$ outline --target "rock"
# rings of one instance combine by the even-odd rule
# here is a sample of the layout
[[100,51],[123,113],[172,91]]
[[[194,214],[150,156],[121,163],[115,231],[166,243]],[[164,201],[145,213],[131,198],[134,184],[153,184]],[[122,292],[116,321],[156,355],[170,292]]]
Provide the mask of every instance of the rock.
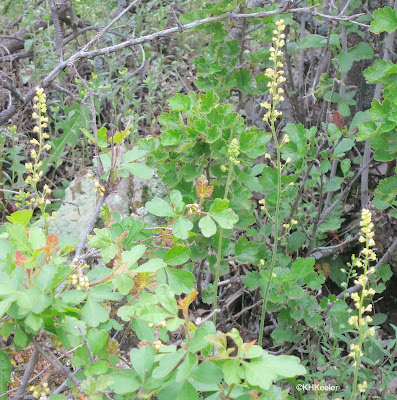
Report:
[[[79,242],[95,209],[97,200],[97,193],[94,192],[94,181],[86,176],[87,171],[82,171],[65,191],[65,197],[64,201],[50,225],[50,233],[55,234],[60,238],[68,239],[69,242]],[[153,226],[157,225],[158,221],[156,217],[148,213],[144,204],[155,197],[163,198],[168,194],[168,190],[159,177],[155,174],[152,179],[143,179],[135,177],[129,178],[122,178],[120,180],[107,198],[106,203],[109,207],[111,213],[118,212],[122,217],[131,216]]]
[[94,191],[94,185],[93,181],[85,176],[86,171],[83,172],[71,184],[65,191],[65,201],[60,208],[51,224],[49,229],[51,234],[55,234],[60,238],[72,239],[75,243],[79,242],[82,236],[90,218],[95,208],[97,195]]

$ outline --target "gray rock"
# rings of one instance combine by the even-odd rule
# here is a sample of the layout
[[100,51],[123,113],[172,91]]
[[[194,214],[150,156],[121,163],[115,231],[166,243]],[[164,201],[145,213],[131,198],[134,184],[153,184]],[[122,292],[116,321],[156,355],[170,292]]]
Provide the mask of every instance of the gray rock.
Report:
[[51,234],[55,234],[60,238],[66,238],[71,239],[77,243],[80,239],[95,208],[97,195],[94,191],[94,184],[92,180],[88,178],[84,175],[77,177],[65,191],[65,201],[60,208],[51,224],[49,229]]

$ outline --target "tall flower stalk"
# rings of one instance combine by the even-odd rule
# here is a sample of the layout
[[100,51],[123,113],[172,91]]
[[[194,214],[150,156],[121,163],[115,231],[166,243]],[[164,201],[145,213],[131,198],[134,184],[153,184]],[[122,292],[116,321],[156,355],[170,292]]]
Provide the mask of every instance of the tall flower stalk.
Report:
[[[279,217],[282,189],[281,177],[282,173],[281,149],[284,139],[280,143],[277,136],[275,124],[276,120],[282,116],[282,112],[277,109],[277,105],[284,100],[283,94],[284,90],[280,87],[286,79],[284,75],[282,60],[283,54],[282,49],[285,44],[285,34],[283,33],[285,29],[284,20],[282,19],[276,22],[277,28],[273,32],[273,37],[274,47],[270,47],[270,59],[273,63],[272,67],[266,70],[265,75],[272,80],[268,84],[269,92],[272,97],[271,102],[264,102],[262,105],[267,111],[263,119],[270,127],[276,149],[277,190],[277,198],[274,218],[272,218],[274,225],[274,242],[270,265],[270,269],[269,278],[266,285],[264,295],[264,299],[261,316],[259,337],[258,344],[262,346],[264,328],[264,324],[269,293],[274,273],[274,269],[275,265],[279,239]],[[265,203],[262,199],[262,209],[265,209]]]
[[[228,154],[229,160],[228,167],[224,165],[221,167],[224,172],[228,171],[227,179],[225,189],[224,199],[228,199],[229,190],[234,166],[239,164],[238,157],[240,153],[238,140],[236,138],[231,141],[228,150]],[[213,309],[216,310],[217,306],[217,300],[218,286],[220,271],[220,266],[222,255],[222,248],[223,230],[222,226],[219,231],[218,247],[217,256],[216,271],[215,275],[214,288]],[[213,322],[216,326],[216,317],[217,313],[215,311],[213,318]]]
[[371,220],[371,212],[367,209],[363,209],[360,222],[361,230],[360,242],[365,244],[364,248],[361,252],[359,257],[352,256],[352,264],[347,264],[356,269],[362,268],[364,272],[353,282],[362,286],[361,293],[352,293],[351,296],[357,310],[357,315],[350,317],[348,322],[358,331],[358,343],[353,343],[350,347],[350,352],[349,356],[354,360],[353,365],[355,368],[354,373],[354,377],[351,400],[355,399],[358,393],[365,393],[367,386],[367,382],[358,383],[358,376],[360,364],[360,360],[363,355],[362,349],[364,340],[368,337],[375,335],[375,328],[367,326],[372,320],[371,316],[363,314],[372,311],[372,303],[364,307],[364,302],[366,298],[375,294],[375,290],[371,288],[367,289],[368,285],[369,276],[375,272],[375,268],[370,266],[371,261],[376,261],[376,255],[371,247],[375,246],[373,227],[375,226]]
[[48,185],[44,185],[42,193],[39,192],[37,185],[43,175],[41,156],[43,151],[49,151],[52,146],[44,141],[50,137],[45,131],[47,127],[48,119],[46,116],[47,109],[46,102],[46,95],[42,88],[37,88],[33,108],[37,111],[33,111],[32,118],[39,123],[33,128],[33,132],[39,137],[30,140],[30,144],[35,146],[31,151],[30,155],[32,162],[25,163],[25,167],[28,174],[25,180],[25,183],[31,186],[35,195],[31,202],[40,209],[47,228],[45,209],[50,202],[44,198],[52,192]]

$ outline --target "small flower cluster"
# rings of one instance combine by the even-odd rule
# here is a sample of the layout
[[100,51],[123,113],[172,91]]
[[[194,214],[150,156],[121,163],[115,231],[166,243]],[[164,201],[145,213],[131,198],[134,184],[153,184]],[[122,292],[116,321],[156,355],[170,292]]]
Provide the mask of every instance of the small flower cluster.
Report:
[[267,85],[269,88],[269,92],[272,96],[273,99],[272,104],[266,101],[260,105],[268,110],[263,118],[265,122],[272,123],[279,117],[282,116],[282,112],[276,109],[277,104],[285,100],[283,96],[284,91],[280,86],[287,80],[284,76],[284,72],[281,68],[284,66],[280,60],[284,53],[280,50],[285,44],[285,34],[283,33],[285,29],[284,20],[282,19],[276,22],[277,28],[273,32],[274,36],[272,39],[274,42],[275,47],[270,47],[270,60],[273,61],[273,68],[266,68],[265,74],[270,80]]
[[8,126],[7,128],[12,135],[16,135],[17,133],[17,126],[15,125],[11,125],[13,126]]
[[30,156],[33,162],[25,163],[25,167],[29,175],[25,178],[25,183],[32,186],[37,197],[31,200],[39,207],[40,207],[51,202],[45,199],[46,195],[51,194],[51,189],[46,185],[44,186],[42,194],[40,196],[37,189],[37,184],[43,176],[43,171],[38,171],[42,165],[42,161],[40,159],[43,151],[49,151],[51,147],[50,143],[44,144],[45,139],[49,139],[49,135],[43,130],[47,127],[48,119],[45,115],[47,111],[46,100],[46,95],[41,87],[36,90],[36,95],[34,98],[35,103],[32,107],[38,111],[33,112],[32,118],[38,120],[38,125],[33,128],[33,132],[38,134],[38,139],[35,138],[30,140],[30,144],[38,146],[37,150],[32,148]]
[[158,352],[163,345],[162,341],[160,340],[153,342],[153,347],[155,347],[157,351]]
[[86,176],[90,179],[92,179],[94,184],[94,192],[98,193],[100,197],[103,197],[106,191],[106,190],[105,186],[100,183],[98,179],[94,179],[93,175],[90,173],[89,172]]
[[[230,164],[231,165],[237,165],[241,162],[237,159],[240,154],[239,144],[238,139],[234,138],[231,142],[228,148],[228,156]],[[228,169],[226,166],[222,165],[221,168],[224,172]]]
[[293,226],[298,224],[297,220],[293,219],[292,218],[290,224],[286,223],[287,224],[283,224],[283,227],[287,230],[288,230]]
[[200,207],[198,203],[195,203],[191,204],[187,204],[186,207],[188,211],[188,215],[192,215],[197,212],[201,212]]
[[127,67],[123,70],[119,70],[118,72],[120,76],[121,74],[121,76],[127,73],[128,72],[128,68]]
[[[161,328],[167,327],[165,326],[167,325],[165,320],[164,320],[157,326]],[[148,326],[151,328],[156,327],[156,325],[152,323],[148,323]]]
[[32,392],[32,396],[41,400],[43,400],[47,399],[47,396],[50,392],[51,391],[49,387],[47,382],[43,382],[39,385],[31,386],[27,389]]
[[365,380],[362,384],[358,384],[358,388],[360,393],[364,393],[366,390],[368,386],[367,380],[366,382]]
[[[353,392],[356,392],[357,378],[360,359],[363,355],[362,349],[364,340],[368,337],[375,335],[375,327],[368,327],[368,323],[372,322],[372,317],[364,314],[368,312],[372,312],[372,304],[363,305],[366,298],[375,294],[375,290],[371,288],[367,288],[370,275],[375,272],[375,268],[369,265],[371,261],[376,261],[377,257],[374,251],[371,247],[375,246],[374,235],[373,229],[374,225],[372,221],[371,212],[367,209],[362,209],[360,225],[361,227],[361,234],[359,241],[365,244],[364,248],[361,252],[359,257],[352,256],[352,263],[347,264],[355,270],[358,268],[363,268],[363,273],[358,276],[353,282],[357,285],[361,285],[362,289],[360,294],[356,292],[351,294],[351,297],[357,310],[357,315],[351,316],[348,321],[350,325],[354,327],[358,332],[359,340],[358,344],[351,344],[349,356],[354,360],[353,365],[356,367],[355,372],[355,380]],[[358,392],[365,393],[367,386],[367,382],[364,381],[362,384],[358,384]]]
[[31,194],[28,190],[28,192],[23,192],[21,189],[20,191],[19,189],[18,194],[14,195],[14,196],[17,201],[15,204],[15,206],[19,208],[23,208],[32,204],[32,200],[29,200],[29,198]]
[[89,280],[87,276],[83,274],[83,270],[84,268],[88,268],[90,267],[86,264],[81,264],[83,265],[78,265],[76,268],[77,273],[73,274],[69,277],[69,282],[78,290],[85,289],[89,287]]

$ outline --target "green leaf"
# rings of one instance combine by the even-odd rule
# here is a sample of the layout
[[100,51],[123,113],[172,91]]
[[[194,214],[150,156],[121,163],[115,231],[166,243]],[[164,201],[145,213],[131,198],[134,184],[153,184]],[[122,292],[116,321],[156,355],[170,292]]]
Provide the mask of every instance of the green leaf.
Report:
[[379,133],[379,129],[376,124],[372,121],[368,121],[358,125],[358,129],[359,131],[357,134],[357,139],[361,141],[369,139],[375,136]]
[[2,400],[6,400],[8,396],[2,396],[2,393],[6,392],[8,387],[7,384],[10,381],[11,377],[12,365],[8,355],[4,352],[5,351],[0,350],[0,399]]
[[193,385],[188,381],[183,382],[183,384],[179,383],[175,383],[166,386],[159,391],[158,396],[159,400],[199,400],[199,397],[197,391]]
[[235,250],[237,261],[244,264],[251,263],[255,264],[259,261],[257,256],[260,247],[258,243],[250,241],[248,241],[245,237],[241,237],[235,244]]
[[338,54],[335,58],[337,59],[340,66],[341,72],[345,73],[349,71],[352,66],[354,61],[359,61],[365,59],[370,59],[374,57],[374,53],[372,48],[369,44],[364,42],[360,42],[357,46],[351,48],[346,52],[342,52]]
[[317,290],[321,289],[322,286],[325,280],[325,276],[321,275],[320,275],[316,272],[314,271],[312,272],[304,278],[304,282],[310,289]]
[[221,381],[223,377],[223,373],[221,367],[215,363],[210,361],[204,361],[194,368],[190,376],[196,381],[203,383],[217,384]]
[[229,385],[234,384],[239,384],[241,379],[240,378],[241,374],[240,369],[240,362],[241,361],[236,358],[233,359],[224,361],[222,367],[225,382]]
[[30,314],[25,318],[25,328],[29,334],[30,333],[36,334],[43,326],[43,319],[36,315],[32,313],[28,313]]
[[70,306],[75,306],[83,301],[84,301],[87,296],[85,292],[77,290],[71,290],[62,293],[61,298]]
[[144,346],[140,348],[135,348],[131,350],[130,355],[130,359],[131,363],[142,382],[143,382],[145,377],[147,373],[146,371],[150,372],[154,364],[154,358],[156,354],[155,348],[151,347]]
[[179,217],[174,224],[172,228],[173,230],[173,235],[180,239],[185,240],[189,237],[189,232],[193,227],[193,225],[191,221],[186,219],[187,218]]
[[350,159],[343,159],[341,162],[340,166],[343,174],[345,177],[348,171],[349,171],[351,166],[351,162]]
[[137,268],[131,270],[135,273],[152,273],[156,272],[160,269],[166,267],[166,264],[160,259],[151,259]]
[[232,229],[234,224],[238,222],[239,221],[239,217],[234,212],[234,211],[229,208],[219,212],[212,211],[209,213],[210,215],[222,228],[227,229]]
[[287,242],[287,250],[288,252],[292,252],[296,251],[301,248],[301,246],[305,243],[306,239],[306,235],[302,232],[298,231],[294,232],[288,237]]
[[95,375],[105,375],[109,368],[109,364],[107,361],[99,360],[88,366],[89,367],[85,370],[85,374],[87,377]]
[[178,311],[176,299],[175,300],[174,294],[171,290],[169,285],[164,284],[160,284],[162,285],[159,285],[156,291],[157,297],[158,295],[159,302],[163,308],[167,310],[167,311],[176,315],[178,314]]
[[102,149],[107,149],[108,144],[107,139],[107,128],[103,126],[97,131],[97,135],[98,141],[97,139],[98,146]]
[[147,152],[143,150],[129,150],[123,155],[122,160],[123,163],[129,163],[135,161],[140,158],[147,154]]
[[147,203],[146,202],[145,208],[152,214],[156,216],[163,217],[176,217],[178,216],[172,206],[164,200],[159,198],[155,198]]
[[380,278],[385,282],[389,280],[393,275],[392,271],[389,265],[385,264],[384,265],[380,265],[376,270],[376,276]]
[[298,42],[298,48],[303,49],[317,47],[325,47],[327,44],[327,42],[323,36],[316,34],[309,34],[306,36]]
[[140,388],[141,384],[136,377],[133,370],[121,370],[123,371],[113,373],[109,376],[113,379],[112,389],[115,393],[120,395],[129,393],[134,394],[134,392]]
[[371,67],[368,67],[364,72],[364,76],[366,79],[367,83],[372,84],[380,82],[385,76],[395,73],[397,73],[397,64],[394,64],[392,61],[376,60]]
[[99,352],[105,345],[108,340],[109,334],[106,332],[102,330],[97,329],[93,328],[95,329],[90,329],[87,335],[87,341],[93,354],[93,355],[97,355]]
[[272,384],[278,377],[277,373],[273,371],[268,368],[262,368],[261,369],[262,365],[256,362],[251,363],[243,362],[245,370],[245,375],[248,383],[254,386],[258,386],[265,390],[269,390]]
[[353,148],[355,144],[354,140],[346,138],[343,138],[337,145],[334,150],[334,155],[336,156],[345,153]]
[[315,259],[313,258],[297,258],[293,264],[291,269],[291,273],[294,275],[295,279],[298,279],[303,277],[307,275],[314,270],[313,269],[315,263]]
[[169,99],[169,103],[171,110],[183,112],[186,112],[190,110],[191,106],[191,101],[190,97],[184,95],[179,93],[179,94],[175,95],[173,98]]
[[134,282],[131,277],[123,273],[119,275],[112,279],[112,282],[115,288],[123,295],[128,295],[134,285]]
[[[164,271],[162,282],[168,282],[174,293],[178,295],[182,293],[189,293],[194,287],[193,283],[195,279],[194,275],[188,271],[170,268],[166,267],[163,271]],[[160,279],[161,275],[159,274],[158,278]]]
[[25,228],[29,225],[28,224],[31,219],[33,214],[33,209],[28,209],[30,210],[25,210],[17,211],[12,214],[11,215],[6,217],[8,221],[12,222],[13,223],[17,223],[21,225]]
[[212,211],[216,212],[220,212],[227,209],[229,206],[229,200],[225,199],[216,198],[210,208],[210,212]]
[[165,146],[169,146],[176,145],[180,143],[183,137],[183,133],[177,129],[169,129],[167,130],[161,134],[160,139],[161,144]]
[[142,257],[146,250],[146,246],[141,244],[139,244],[134,246],[131,250],[125,251],[122,254],[122,258],[123,262],[128,262],[128,268],[132,266],[134,264]]
[[392,103],[388,100],[387,99],[382,102],[384,103],[380,103],[377,99],[374,99],[371,104],[371,108],[369,111],[370,117],[374,120],[376,120],[387,117],[392,111],[393,110],[392,105]]
[[243,282],[246,287],[250,290],[252,291],[256,289],[260,286],[261,283],[260,278],[261,280],[261,276],[258,272],[254,271],[250,271],[252,272],[248,272],[246,276],[243,278]]
[[199,227],[204,237],[210,237],[216,234],[216,225],[212,218],[208,215],[207,215],[199,220]]
[[219,96],[212,90],[210,90],[205,93],[201,98],[201,107],[204,112],[209,112],[213,106],[219,103]]
[[20,308],[27,311],[31,311],[35,304],[41,294],[41,290],[37,287],[33,287],[25,291],[19,293],[19,295],[17,299],[17,303]]
[[393,202],[397,195],[397,176],[393,174],[393,176],[381,180],[375,192],[375,197],[381,200],[382,202],[390,204]]
[[81,315],[82,320],[88,323],[89,326],[93,327],[97,327],[101,323],[105,322],[109,319],[109,315],[107,310],[89,297],[87,301],[82,310],[83,311]]
[[0,302],[0,318],[2,318],[4,314],[8,311],[12,304],[14,300],[13,298],[6,298],[8,299],[2,300]]
[[342,184],[344,180],[344,178],[340,177],[334,177],[326,183],[324,192],[327,193],[333,192],[339,190],[340,190]]
[[234,72],[234,77],[236,80],[236,85],[239,90],[243,93],[248,93],[252,91],[253,78],[252,74],[248,68],[243,68],[245,69],[239,70]]
[[298,151],[302,151],[304,149],[306,142],[306,136],[305,138],[306,131],[303,125],[301,124],[296,124],[288,123],[285,128],[285,132],[288,134],[289,138],[292,143],[296,144]]
[[178,245],[168,250],[164,258],[164,262],[169,265],[174,266],[180,265],[186,263],[190,258],[190,256],[191,252],[189,247],[187,247],[180,245]]
[[120,166],[120,170],[124,170],[128,172],[133,175],[143,179],[149,179],[153,177],[153,170],[142,163],[125,163],[127,164],[123,164]]
[[65,395],[61,394],[52,394],[49,396],[49,400],[67,400],[67,397]]
[[172,204],[175,208],[175,209],[178,213],[182,213],[185,209],[185,203],[183,202],[183,198],[182,194],[178,191],[176,190],[172,190],[169,195]]
[[30,343],[30,339],[29,338],[23,330],[17,325],[16,324],[14,335],[14,342],[15,346],[19,349],[23,349]]
[[180,349],[175,352],[164,354],[159,354],[156,358],[156,360],[160,360],[159,364],[153,371],[152,375],[154,379],[162,379],[169,375],[187,353],[184,350]]
[[87,332],[86,323],[74,317],[70,316],[66,315],[68,316],[65,316],[65,325],[66,331],[77,337],[80,337],[83,332],[84,336]]
[[196,354],[188,353],[184,360],[179,366],[177,370],[176,378],[176,382],[182,382],[188,379],[190,375],[193,368],[197,365],[198,361],[197,355]]
[[56,265],[52,264],[46,264],[41,270],[36,282],[37,287],[41,289],[43,292],[47,292],[52,286],[54,282],[54,279],[58,269]]
[[141,311],[140,316],[142,320],[153,323],[153,324],[158,325],[164,321],[168,318],[170,318],[174,317],[174,315],[165,310],[161,307],[157,305],[150,304],[146,304],[142,307]]
[[34,41],[33,39],[28,39],[26,40],[25,40],[24,44],[24,48],[26,52],[29,52],[33,45]]
[[374,20],[371,22],[371,26],[370,31],[374,33],[380,33],[385,31],[391,33],[397,29],[397,10],[394,10],[390,7],[380,8],[376,9],[373,13]]

